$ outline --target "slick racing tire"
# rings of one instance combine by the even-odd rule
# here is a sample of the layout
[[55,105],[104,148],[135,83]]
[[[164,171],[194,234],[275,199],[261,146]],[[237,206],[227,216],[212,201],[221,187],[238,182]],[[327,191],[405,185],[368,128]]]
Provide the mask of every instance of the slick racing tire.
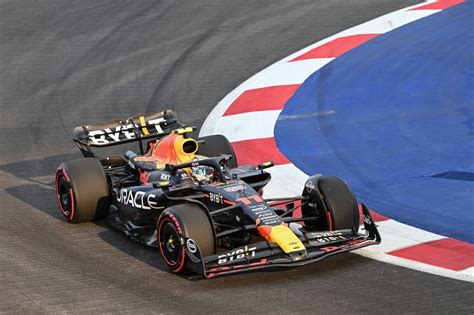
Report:
[[202,137],[198,140],[204,140],[205,144],[199,147],[198,154],[209,157],[213,157],[218,156],[224,154],[232,156],[231,160],[227,161],[227,166],[230,168],[236,168],[238,165],[235,153],[233,148],[230,142],[225,136],[221,135],[211,135],[209,136]]
[[82,158],[62,163],[58,168],[56,174],[56,194],[60,210],[68,222],[75,223],[87,222],[103,218],[107,214],[111,201],[109,186],[106,176],[99,161],[93,158]]
[[355,235],[358,231],[359,225],[359,214],[357,201],[353,193],[347,184],[341,179],[337,177],[322,177],[319,181],[319,188],[321,193],[324,197],[324,202],[329,213],[328,220],[329,230],[333,230],[350,229]]
[[[161,258],[170,271],[174,273],[186,273],[190,271],[186,253],[186,247],[191,251],[196,251],[196,245],[199,247],[202,257],[208,256],[215,253],[215,239],[213,229],[209,220],[205,212],[199,206],[188,204],[183,204],[170,207],[164,210],[160,216],[157,223],[157,236]],[[189,238],[193,240],[188,242],[194,242],[185,245],[184,238]]]
[[358,232],[359,224],[359,216],[358,205],[353,193],[347,184],[341,179],[337,177],[313,176],[308,179],[305,185],[302,195],[310,198],[310,204],[302,206],[302,213],[304,218],[319,216],[323,220],[313,221],[309,221],[305,223],[305,227],[311,231],[328,231],[346,229],[350,229],[354,234]]

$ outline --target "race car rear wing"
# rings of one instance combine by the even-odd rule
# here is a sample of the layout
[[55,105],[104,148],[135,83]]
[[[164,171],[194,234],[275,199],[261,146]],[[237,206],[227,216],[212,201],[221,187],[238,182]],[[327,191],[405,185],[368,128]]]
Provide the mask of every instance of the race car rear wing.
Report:
[[137,141],[139,142],[141,154],[145,153],[142,140],[150,138],[159,138],[170,133],[173,130],[184,126],[177,121],[176,114],[171,110],[167,110],[162,112],[140,115],[123,120],[109,120],[87,125],[79,126],[74,129],[74,134],[73,139],[85,157],[95,157],[90,147],[104,147],[117,145]]

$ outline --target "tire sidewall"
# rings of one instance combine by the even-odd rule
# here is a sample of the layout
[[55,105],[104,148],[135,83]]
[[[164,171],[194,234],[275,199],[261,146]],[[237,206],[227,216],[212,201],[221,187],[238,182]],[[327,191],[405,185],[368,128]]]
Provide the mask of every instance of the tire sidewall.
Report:
[[308,197],[311,203],[317,207],[311,206],[309,204],[302,206],[302,212],[303,218],[318,216],[322,216],[323,220],[318,220],[318,222],[305,222],[305,226],[308,230],[313,231],[328,231],[332,230],[332,223],[330,215],[324,203],[323,198],[319,190],[318,183],[322,175],[315,175],[308,178],[303,189],[302,196]]
[[[215,232],[212,226],[211,220],[206,212],[206,209],[200,207],[195,204],[186,203],[172,206],[163,211],[157,221],[157,239],[161,257],[166,266],[174,273],[186,273],[192,270],[192,266],[189,267],[185,239],[192,239],[199,249],[202,258],[216,253],[216,245]],[[162,230],[166,222],[172,222],[179,237],[180,255],[179,260],[174,264],[166,259],[164,245],[166,240],[162,240]]]
[[[74,190],[71,183],[70,178],[67,172],[64,168],[64,164],[57,168],[56,177],[55,183],[56,181],[55,189],[56,187],[56,195],[59,207],[61,212],[67,221],[67,222],[72,223],[74,222],[75,210],[75,203]],[[62,185],[64,185],[64,189],[68,190],[69,197],[71,201],[71,209],[69,210],[64,208],[62,203],[61,198],[60,190]]]
[[338,177],[322,177],[318,183],[321,193],[324,197],[323,200],[329,215],[328,220],[329,220],[330,230],[351,229],[354,234],[357,233],[359,226],[359,215],[357,201],[352,191],[349,187],[346,182]]
[[[170,270],[171,272],[176,273],[183,271],[185,264],[186,260],[186,256],[185,247],[183,243],[183,239],[188,236],[185,233],[185,229],[181,219],[174,215],[170,210],[166,209],[160,216],[158,220],[157,229],[157,235],[160,253],[163,261]],[[179,257],[175,264],[169,261],[164,253],[165,250],[162,238],[162,233],[164,226],[165,228],[166,223],[171,223],[174,227],[179,237]]]
[[[56,174],[56,194],[61,212],[69,223],[77,223],[88,222],[105,217],[108,212],[108,208],[111,203],[111,198],[109,182],[99,161],[93,158],[84,158],[69,161],[61,164],[58,168]],[[73,211],[68,215],[66,210],[62,207],[59,193],[61,184],[63,180],[67,183],[70,193]]]
[[208,136],[201,137],[197,140],[204,140],[205,144],[199,148],[198,153],[202,155],[211,157],[214,156],[218,156],[224,154],[233,156],[231,160],[227,161],[227,166],[232,169],[238,167],[238,163],[236,155],[231,143],[224,135],[212,135]]

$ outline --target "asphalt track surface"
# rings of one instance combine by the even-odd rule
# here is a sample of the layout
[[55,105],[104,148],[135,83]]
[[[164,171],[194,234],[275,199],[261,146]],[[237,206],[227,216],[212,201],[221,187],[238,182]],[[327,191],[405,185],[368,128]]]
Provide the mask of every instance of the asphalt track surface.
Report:
[[167,2],[147,1],[2,1],[0,5],[0,151],[0,313],[47,313],[62,312],[85,313],[111,312],[166,313],[216,312],[237,313],[262,312],[291,313],[390,312],[473,313],[474,288],[473,284],[435,276],[374,261],[352,254],[339,255],[306,267],[273,271],[255,272],[207,280],[183,278],[167,273],[156,251],[137,244],[102,222],[73,225],[66,224],[58,210],[54,194],[54,172],[60,161],[80,157],[71,140],[72,128],[81,124],[106,119],[123,118],[140,113],[175,108],[183,122],[199,126],[216,103],[237,85],[259,70],[299,49],[347,28],[418,1],[371,0],[341,1],[276,2],[272,1],[180,1]]

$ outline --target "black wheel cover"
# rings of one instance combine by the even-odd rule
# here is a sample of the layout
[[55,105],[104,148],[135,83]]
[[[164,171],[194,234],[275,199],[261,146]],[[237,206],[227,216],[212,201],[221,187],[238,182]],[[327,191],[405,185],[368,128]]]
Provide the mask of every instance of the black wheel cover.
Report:
[[59,205],[61,212],[70,223],[74,216],[74,197],[71,186],[68,180],[67,175],[65,175],[63,170],[59,170],[56,176],[56,194]]
[[180,238],[177,232],[175,227],[173,223],[169,222],[164,223],[160,232],[160,239],[162,251],[163,256],[165,257],[167,261],[173,265],[176,265],[180,260],[181,246],[180,242]]

